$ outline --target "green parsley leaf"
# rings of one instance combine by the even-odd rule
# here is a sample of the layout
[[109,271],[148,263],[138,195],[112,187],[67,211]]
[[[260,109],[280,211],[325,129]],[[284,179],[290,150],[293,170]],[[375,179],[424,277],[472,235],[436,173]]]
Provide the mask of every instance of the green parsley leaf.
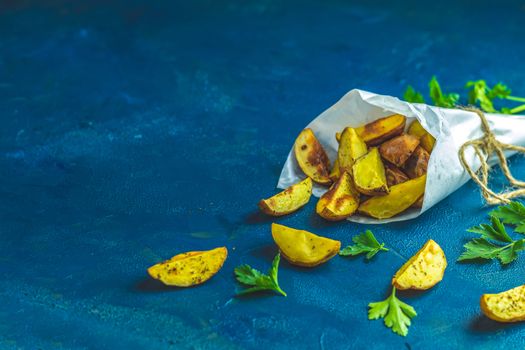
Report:
[[513,241],[511,237],[507,233],[505,228],[498,218],[492,216],[491,219],[492,225],[483,224],[471,228],[466,231],[480,234],[482,238],[487,239],[491,239],[497,241],[504,242],[508,243]]
[[504,206],[500,206],[494,210],[490,212],[491,216],[501,219],[504,224],[517,225],[523,225],[525,222],[525,207],[522,203],[514,201]]
[[387,327],[391,328],[393,332],[404,337],[408,334],[408,328],[411,324],[411,319],[417,315],[417,314],[414,308],[398,299],[395,294],[397,288],[393,287],[391,295],[383,301],[369,303],[368,308],[369,306],[368,316],[369,320],[373,320],[381,318],[384,318],[384,322]]
[[510,96],[511,92],[511,89],[507,86],[500,82],[493,86],[494,87],[487,92],[487,96],[492,100],[495,98],[504,99]]
[[415,90],[410,84],[405,91],[403,97],[404,100],[411,103],[425,103],[425,101],[423,95]]
[[430,96],[434,104],[439,107],[453,108],[457,103],[459,99],[459,94],[455,93],[444,94],[436,77],[434,75],[429,83]]
[[278,253],[273,260],[272,265],[267,274],[264,274],[246,264],[235,268],[234,272],[237,280],[241,283],[252,287],[240,291],[237,295],[242,295],[254,292],[266,290],[271,290],[286,296],[288,295],[280,288],[278,281],[278,270],[280,259],[280,253]]
[[[494,210],[490,213],[491,225],[483,224],[471,228],[466,231],[480,234],[481,238],[476,238],[472,240],[464,245],[465,250],[458,259],[458,261],[477,259],[491,259],[498,258],[503,265],[508,264],[517,258],[517,252],[525,250],[525,239],[513,240],[507,232],[503,223],[518,225],[516,231],[519,229],[525,231],[525,222],[521,221],[525,212],[525,208],[521,203],[513,202],[506,206],[501,206]],[[499,218],[504,219],[502,223]]]
[[388,251],[388,249],[384,247],[384,243],[379,243],[373,234],[370,230],[366,230],[366,232],[355,236],[351,239],[356,245],[350,245],[340,251],[339,255],[344,256],[355,256],[361,254],[366,253],[366,260],[370,259],[380,251]]
[[492,101],[493,97],[489,97],[489,90],[485,81],[483,80],[478,80],[476,81],[468,81],[465,87],[471,89],[468,94],[468,103],[471,105],[476,105],[477,102],[479,102],[481,109],[486,112],[492,113],[497,112],[493,105]]

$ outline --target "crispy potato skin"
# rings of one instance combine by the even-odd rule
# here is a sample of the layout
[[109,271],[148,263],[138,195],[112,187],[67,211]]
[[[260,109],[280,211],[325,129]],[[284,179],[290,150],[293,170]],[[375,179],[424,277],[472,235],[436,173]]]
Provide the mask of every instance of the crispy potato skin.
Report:
[[497,294],[482,294],[480,301],[480,306],[483,313],[489,318],[496,321],[505,323],[514,322],[525,321],[525,284]]
[[352,172],[352,167],[356,160],[367,153],[367,146],[365,142],[361,139],[353,128],[347,127],[342,133],[339,145],[338,154],[338,165],[341,172],[346,171],[350,173]]
[[207,251],[195,251],[179,254],[170,259],[152,266],[148,270],[148,274],[153,278],[159,280],[163,283],[170,286],[189,287],[200,284],[205,282],[215,275],[222,267],[227,257],[228,252],[226,247],[220,247]]
[[316,207],[316,212],[322,217],[331,221],[337,221],[342,220],[352,215],[357,209],[359,205],[359,194],[355,188],[353,182],[351,175],[347,172],[343,172],[337,182],[333,184],[329,190],[319,198]]
[[426,180],[426,175],[389,187],[391,192],[384,196],[378,196],[370,198],[361,204],[358,209],[360,213],[379,219],[384,219],[392,217],[404,211],[417,201],[424,193]]
[[341,242],[339,241],[319,236],[303,230],[299,230],[274,223],[272,225],[272,237],[279,248],[284,258],[288,260],[291,264],[306,267],[313,267],[321,264],[327,261],[336,255],[340,251]]
[[402,115],[396,114],[394,115],[388,116],[374,121],[356,129],[357,134],[370,146],[376,146],[393,137],[401,134],[404,130],[406,122],[406,117]]
[[414,151],[406,162],[404,169],[407,175],[411,178],[415,178],[427,173],[427,169],[430,156],[428,152],[422,147],[418,146]]
[[300,133],[295,142],[294,147],[294,152],[297,162],[304,173],[314,181],[320,184],[328,185],[332,182],[329,177],[330,165],[329,159],[324,149],[315,136],[312,130],[307,128]]
[[389,163],[384,163],[386,179],[387,179],[387,185],[390,187],[409,180],[410,178],[400,169],[393,165]]
[[445,255],[440,246],[434,240],[430,240],[412,257],[397,271],[392,280],[392,285],[401,290],[409,289],[424,290],[429,289],[441,281],[443,278],[447,263]]
[[380,153],[383,158],[393,164],[401,168],[419,144],[419,139],[412,135],[404,134],[387,141],[380,145],[379,150]]
[[373,146],[367,154],[356,160],[352,168],[355,187],[361,193],[367,195],[386,195],[389,191],[385,174],[385,169],[377,148]]
[[268,215],[275,216],[281,216],[292,213],[308,203],[312,193],[312,180],[308,176],[306,179],[289,187],[283,191],[267,199],[264,199],[259,202],[259,208]]

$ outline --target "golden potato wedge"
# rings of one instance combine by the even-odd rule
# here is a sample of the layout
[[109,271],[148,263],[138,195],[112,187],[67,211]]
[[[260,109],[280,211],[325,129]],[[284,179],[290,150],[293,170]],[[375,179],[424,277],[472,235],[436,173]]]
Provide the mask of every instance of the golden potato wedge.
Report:
[[292,213],[308,203],[312,193],[312,180],[308,176],[306,179],[289,187],[283,191],[267,199],[264,199],[259,202],[260,209],[265,213],[272,216],[280,216]]
[[383,195],[388,193],[389,191],[385,174],[385,169],[381,157],[377,148],[373,147],[367,154],[356,160],[352,168],[355,187],[361,193],[367,195]]
[[392,285],[401,290],[410,289],[425,290],[431,288],[443,279],[444,273],[447,266],[446,256],[440,246],[431,239],[397,271],[392,280]]
[[424,193],[426,180],[426,175],[389,187],[391,192],[384,196],[379,196],[373,197],[367,200],[360,205],[358,211],[363,214],[379,219],[384,219],[392,217],[404,211],[416,202]]
[[339,179],[340,175],[340,171],[338,159],[336,157],[336,161],[335,159],[333,166],[329,175],[330,179],[334,182],[335,182]]
[[424,135],[428,133],[422,126],[420,122],[416,119],[408,126],[407,133],[411,135],[415,136],[419,138]]
[[303,230],[299,230],[274,223],[272,225],[272,237],[279,248],[282,254],[291,264],[307,267],[312,267],[324,263],[336,255],[340,251],[341,242],[339,241],[319,236]]
[[329,177],[330,165],[330,161],[324,149],[315,136],[311,129],[307,128],[302,131],[297,138],[294,145],[294,152],[298,163],[303,172],[314,181],[320,184],[328,185],[332,182]]
[[359,205],[359,194],[355,188],[351,175],[347,172],[343,172],[338,181],[333,184],[328,191],[319,198],[316,207],[316,212],[322,217],[328,220],[335,221],[342,220],[352,215],[357,209]]
[[389,163],[384,163],[386,179],[387,179],[387,184],[390,188],[392,186],[409,180],[409,177],[400,169],[393,165]]
[[427,133],[420,138],[420,143],[423,148],[428,152],[431,153],[435,144],[435,139],[431,134]]
[[525,321],[525,284],[497,294],[483,294],[480,300],[481,311],[490,319],[500,322],[512,322]]
[[346,127],[342,134],[339,145],[338,152],[338,162],[339,168],[341,172],[346,171],[351,173],[354,162],[360,157],[367,153],[367,147],[364,141],[358,136],[354,128]]
[[367,145],[372,146],[378,145],[393,137],[401,134],[404,130],[406,122],[406,116],[395,114],[374,121],[356,129],[357,134],[365,141]]
[[387,141],[380,145],[379,150],[380,153],[383,158],[393,164],[401,168],[419,144],[419,139],[412,135],[404,134]]
[[415,178],[427,173],[427,169],[430,156],[428,152],[422,147],[418,145],[405,164],[404,169],[407,175],[411,178]]
[[424,129],[418,120],[414,120],[410,125],[407,131],[408,134],[418,137],[420,140],[420,144],[427,152],[431,153],[435,142],[435,138],[429,133]]
[[228,252],[226,247],[221,247],[206,251],[195,251],[179,254],[170,259],[152,266],[147,270],[149,275],[153,278],[159,280],[163,283],[170,286],[189,287],[203,283],[208,280],[220,270],[227,257]]

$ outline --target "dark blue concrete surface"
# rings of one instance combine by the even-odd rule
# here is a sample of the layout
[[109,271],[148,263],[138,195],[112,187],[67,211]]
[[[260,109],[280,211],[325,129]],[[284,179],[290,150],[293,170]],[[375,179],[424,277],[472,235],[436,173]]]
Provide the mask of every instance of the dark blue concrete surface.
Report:
[[[411,2],[393,6],[390,1],[320,3],[265,1],[114,2],[0,1],[0,349],[288,349],[392,349],[524,349],[524,325],[500,325],[480,315],[478,299],[483,292],[497,292],[523,283],[525,256],[504,269],[496,262],[484,264],[455,264],[468,234],[465,229],[484,220],[489,208],[483,207],[477,190],[471,182],[417,220],[371,228],[393,250],[371,261],[337,258],[316,269],[301,269],[282,262],[280,282],[288,297],[264,295],[232,300],[237,287],[231,271],[242,262],[266,269],[276,251],[270,236],[270,220],[257,214],[256,201],[273,193],[280,170],[294,139],[303,126],[353,87],[399,96],[408,82],[422,89],[434,73],[444,85],[459,91],[467,79],[505,80],[518,94],[525,95],[523,67],[525,2]],[[396,336],[379,321],[367,321],[367,303],[384,299],[391,277],[398,267],[430,237],[439,242],[450,262],[443,282],[428,292],[401,295],[419,311],[407,338]],[[221,272],[204,285],[190,289],[167,289],[147,279],[146,267],[181,252],[227,245],[230,255]],[[347,222],[328,224],[314,214],[314,200],[299,212],[277,221],[339,239],[344,243],[367,227]],[[525,161],[516,158],[511,163],[516,174],[525,176]]]

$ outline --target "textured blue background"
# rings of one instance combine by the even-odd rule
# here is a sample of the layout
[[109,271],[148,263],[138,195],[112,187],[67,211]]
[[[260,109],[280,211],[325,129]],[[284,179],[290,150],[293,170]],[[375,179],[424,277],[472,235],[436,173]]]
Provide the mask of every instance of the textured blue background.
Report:
[[[141,2],[50,2],[0,1],[0,349],[221,349],[238,348],[299,349],[392,348],[422,349],[525,348],[523,325],[500,325],[480,315],[478,301],[481,293],[501,291],[523,283],[525,256],[504,269],[496,261],[485,264],[455,264],[468,234],[465,229],[482,221],[490,208],[482,207],[478,191],[471,182],[418,219],[409,222],[372,227],[377,236],[393,249],[371,261],[337,258],[316,269],[300,269],[283,262],[279,278],[288,298],[265,294],[241,299],[231,299],[237,287],[232,274],[233,268],[244,262],[265,270],[276,252],[270,236],[270,220],[258,214],[255,202],[274,193],[278,175],[294,139],[303,126],[353,87],[399,96],[408,82],[423,90],[434,73],[447,88],[460,91],[466,79],[505,80],[518,94],[525,95],[523,70],[525,1],[469,4],[452,1],[391,5],[390,1],[317,3],[312,1],[281,2],[201,1],[155,3]],[[379,321],[367,321],[367,303],[385,298],[391,277],[398,267],[430,237],[439,242],[450,262],[443,282],[428,292],[401,294],[419,313],[406,339],[395,335]],[[145,267],[183,251],[210,248],[226,244],[231,254],[220,273],[204,285],[189,289],[168,289],[146,278]],[[314,200],[302,210],[277,222],[339,239],[345,244],[367,227],[347,222],[328,224],[314,214]],[[512,166],[516,173],[525,175],[525,161],[513,158]]]

